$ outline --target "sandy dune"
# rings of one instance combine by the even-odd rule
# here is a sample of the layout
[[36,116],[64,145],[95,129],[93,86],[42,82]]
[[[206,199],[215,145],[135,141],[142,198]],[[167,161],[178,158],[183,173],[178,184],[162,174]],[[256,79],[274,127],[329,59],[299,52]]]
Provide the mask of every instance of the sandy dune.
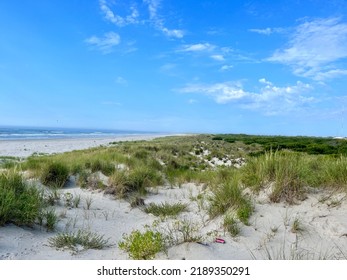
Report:
[[[203,236],[203,243],[183,243],[169,248],[167,253],[157,254],[158,259],[261,259],[345,259],[347,255],[347,206],[345,197],[337,194],[330,197],[328,193],[321,193],[311,194],[309,198],[297,205],[289,206],[281,203],[277,204],[271,204],[266,201],[259,201],[255,198],[255,212],[250,221],[250,226],[242,225],[240,235],[233,238],[224,232],[221,219],[209,220],[203,205],[196,200],[197,195],[202,191],[202,187],[192,184],[185,184],[179,188],[161,187],[155,189],[145,198],[145,203],[180,202],[189,204],[189,212],[185,212],[173,219],[160,220],[152,215],[147,214],[138,208],[131,208],[128,202],[121,200],[116,200],[112,197],[101,192],[83,190],[74,185],[62,190],[62,198],[66,192],[81,197],[81,202],[78,208],[69,208],[64,205],[64,198],[56,205],[56,213],[61,217],[55,232],[47,233],[45,229],[35,228],[21,228],[13,225],[9,225],[0,228],[0,259],[128,259],[127,254],[120,250],[117,245],[124,233],[129,233],[136,229],[143,230],[145,225],[152,225],[155,220],[159,220],[159,227],[164,232],[168,233],[177,219],[189,222],[191,226],[196,228],[194,234]],[[60,232],[77,230],[83,229],[98,233],[109,239],[112,246],[101,250],[82,250],[78,253],[67,250],[57,250],[49,246],[48,239]],[[301,229],[297,232],[293,232],[292,228],[295,220],[299,221]],[[221,244],[213,242],[216,236],[224,239],[227,243]],[[89,210],[86,203],[89,198],[92,202]]]
[[[232,237],[224,231],[221,217],[211,220],[207,213],[207,200],[201,200],[199,194],[206,196],[203,186],[190,183],[179,187],[161,186],[152,189],[144,199],[145,203],[180,202],[188,204],[188,211],[174,218],[161,219],[146,213],[139,208],[131,208],[128,201],[116,199],[99,191],[81,189],[75,182],[75,178],[71,176],[68,183],[61,191],[60,200],[54,207],[59,219],[55,232],[48,232],[38,226],[34,228],[18,227],[12,224],[0,228],[0,259],[32,259],[37,260],[54,259],[127,259],[128,255],[116,246],[122,240],[123,234],[128,234],[136,229],[143,230],[145,225],[151,226],[157,221],[157,229],[176,238],[176,244],[170,247],[167,252],[158,254],[156,259],[211,259],[215,260],[232,259],[347,259],[347,203],[345,194],[314,190],[308,191],[308,198],[293,205],[282,203],[270,203],[265,192],[258,195],[251,194],[255,209],[248,226],[240,224],[241,232],[237,237]],[[52,153],[103,145],[113,141],[114,139],[79,140],[20,141],[0,142],[0,155],[7,155],[24,157],[36,152]],[[101,250],[84,250],[78,247],[76,252],[69,250],[58,250],[49,245],[49,239],[61,232],[74,232],[80,229],[86,230],[104,235],[112,246]],[[174,225],[178,220],[186,222],[191,226],[193,235],[202,236],[202,242],[182,242],[181,237],[174,229]],[[65,198],[67,193],[81,198],[78,208],[68,207]],[[214,243],[216,237],[224,238],[226,244]],[[152,135],[140,139],[152,139]],[[92,204],[88,208],[88,200]]]

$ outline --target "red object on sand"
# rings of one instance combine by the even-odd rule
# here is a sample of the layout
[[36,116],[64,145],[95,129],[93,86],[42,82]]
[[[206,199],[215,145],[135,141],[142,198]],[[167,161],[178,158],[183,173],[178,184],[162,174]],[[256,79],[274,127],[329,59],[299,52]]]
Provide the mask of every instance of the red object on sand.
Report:
[[225,242],[225,240],[220,238],[216,238],[215,241],[217,243],[219,243],[224,244]]

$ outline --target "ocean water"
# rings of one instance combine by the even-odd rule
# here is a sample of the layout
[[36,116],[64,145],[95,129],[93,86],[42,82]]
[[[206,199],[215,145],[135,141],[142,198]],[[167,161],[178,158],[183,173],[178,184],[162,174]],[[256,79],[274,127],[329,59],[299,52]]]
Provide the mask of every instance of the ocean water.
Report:
[[92,138],[117,137],[125,136],[138,135],[154,134],[156,133],[150,132],[129,131],[115,130],[93,129],[83,129],[61,128],[44,128],[10,127],[0,127],[0,140],[22,140],[33,139],[53,139]]

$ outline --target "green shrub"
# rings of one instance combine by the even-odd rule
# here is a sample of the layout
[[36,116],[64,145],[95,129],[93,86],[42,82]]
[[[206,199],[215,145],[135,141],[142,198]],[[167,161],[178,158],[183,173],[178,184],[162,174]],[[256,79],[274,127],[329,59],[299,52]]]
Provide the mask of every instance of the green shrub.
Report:
[[68,167],[64,164],[59,162],[54,162],[50,164],[43,170],[41,177],[41,180],[43,184],[51,187],[55,187],[59,188],[63,187],[67,180],[69,175],[69,171]]
[[138,230],[133,231],[130,235],[124,235],[123,238],[125,240],[118,243],[119,248],[129,253],[129,258],[137,260],[146,260],[153,259],[158,252],[165,250],[165,245],[163,235],[159,232],[155,232],[151,230],[147,229],[143,234]]

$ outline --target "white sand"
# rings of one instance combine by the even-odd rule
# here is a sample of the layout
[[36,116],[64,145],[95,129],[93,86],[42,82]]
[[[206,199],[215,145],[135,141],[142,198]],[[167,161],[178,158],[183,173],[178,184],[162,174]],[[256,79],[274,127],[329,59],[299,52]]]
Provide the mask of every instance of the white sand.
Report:
[[[328,200],[324,202],[318,202],[329,194],[325,193],[311,194],[309,198],[298,205],[289,206],[282,203],[276,204],[255,201],[255,212],[251,218],[249,226],[241,225],[241,232],[238,237],[232,237],[223,231],[221,217],[210,221],[203,206],[194,199],[201,190],[201,186],[197,186],[193,184],[186,184],[179,188],[162,187],[155,190],[145,198],[145,203],[177,202],[188,203],[189,211],[174,219],[162,220],[147,214],[137,208],[131,208],[128,202],[121,200],[116,200],[111,197],[100,192],[83,190],[75,186],[62,190],[62,195],[67,192],[81,196],[81,202],[78,208],[68,208],[64,206],[63,198],[56,207],[56,213],[61,216],[55,232],[47,233],[44,228],[21,228],[13,225],[9,225],[0,228],[0,259],[34,259],[38,260],[51,259],[128,259],[127,254],[120,250],[117,245],[124,233],[128,234],[135,229],[143,230],[145,225],[152,225],[155,220],[159,221],[159,227],[163,232],[170,233],[179,240],[182,236],[174,229],[173,223],[178,220],[185,221],[197,229],[192,235],[200,235],[204,237],[204,244],[192,243],[183,243],[169,248],[167,254],[161,253],[157,255],[157,259],[211,259],[215,260],[228,259],[345,259],[347,255],[347,204],[345,198],[340,195],[334,195]],[[58,250],[49,246],[48,239],[59,232],[74,231],[83,229],[98,233],[109,239],[112,247],[101,250],[82,250],[76,253],[68,250]],[[302,232],[292,233],[292,226],[295,219],[299,219]],[[213,242],[215,237],[222,237],[227,243],[221,244]],[[86,200],[92,198],[91,208],[87,209]],[[338,201],[338,205],[333,207],[330,203]]]
[[[197,199],[200,193],[205,194],[204,187],[193,184],[185,184],[180,187],[163,186],[152,189],[145,199],[145,203],[180,202],[188,204],[190,210],[174,218],[162,220],[148,214],[137,208],[131,208],[128,202],[121,200],[116,200],[112,197],[101,192],[79,189],[72,176],[67,187],[61,190],[61,199],[55,207],[55,211],[61,217],[54,232],[48,232],[43,228],[31,228],[8,225],[0,228],[0,259],[32,259],[37,260],[54,259],[127,259],[128,255],[119,249],[117,245],[124,233],[128,234],[136,229],[143,230],[145,225],[151,226],[155,220],[159,222],[158,226],[164,233],[170,233],[180,244],[182,237],[173,225],[179,220],[190,224],[196,230],[191,232],[195,236],[199,235],[203,236],[203,244],[192,242],[175,245],[169,248],[167,253],[158,253],[156,259],[211,259],[215,260],[229,259],[347,259],[347,208],[346,195],[338,193],[319,192],[310,190],[307,199],[295,205],[288,205],[284,203],[270,203],[265,192],[252,197],[255,207],[255,211],[250,220],[250,226],[240,225],[241,231],[238,237],[232,237],[223,231],[222,218],[209,219],[206,208],[208,202]],[[16,156],[26,156],[34,152],[62,152],[67,150],[80,149],[110,143],[110,139],[86,141],[77,140],[62,140],[33,142],[11,141],[7,154],[3,141],[0,145],[1,154]],[[49,245],[49,238],[55,236],[60,232],[72,232],[81,229],[87,230],[104,235],[113,246],[100,250],[84,250],[80,247],[78,252],[73,252],[69,250],[57,250]],[[63,199],[66,193],[81,197],[81,202],[78,208],[67,208]],[[296,232],[292,231],[294,220],[299,221],[300,231]],[[225,244],[214,243],[215,237],[224,238]],[[87,199],[92,201],[90,209],[87,209]],[[28,151],[23,150],[24,144]]]
[[38,140],[0,140],[0,156],[28,157],[34,153],[43,153],[48,154],[61,153],[76,150],[80,150],[89,148],[96,147],[103,145],[107,145],[111,142],[123,141],[150,140],[159,137],[166,136],[164,135],[136,135],[132,136],[125,136],[101,138],[91,138],[69,139],[60,139]]

